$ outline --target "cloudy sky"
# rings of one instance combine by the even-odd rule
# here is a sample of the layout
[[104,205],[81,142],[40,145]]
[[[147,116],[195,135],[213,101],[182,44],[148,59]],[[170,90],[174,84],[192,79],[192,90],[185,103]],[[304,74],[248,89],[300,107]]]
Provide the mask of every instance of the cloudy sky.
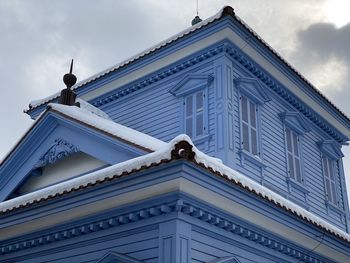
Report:
[[[0,112],[0,160],[30,125],[31,120],[23,111],[31,100],[42,98],[63,89],[62,76],[68,70],[70,58],[74,58],[76,62],[75,73],[80,81],[143,50],[188,27],[196,12],[196,0],[179,0],[175,1],[157,0],[102,0],[98,1],[72,0],[51,1],[47,0],[0,0],[0,75],[1,79]],[[350,0],[291,0],[287,1],[273,0],[199,0],[199,15],[204,19],[214,14],[225,5],[231,5],[240,17],[307,78],[313,83],[343,111],[350,116],[350,13]],[[344,149],[347,178],[350,186],[350,149]]]

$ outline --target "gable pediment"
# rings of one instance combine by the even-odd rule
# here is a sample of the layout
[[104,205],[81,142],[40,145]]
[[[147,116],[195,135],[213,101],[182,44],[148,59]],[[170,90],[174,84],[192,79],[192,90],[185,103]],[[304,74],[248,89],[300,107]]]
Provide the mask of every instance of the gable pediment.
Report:
[[336,160],[341,158],[345,156],[344,155],[341,150],[340,146],[333,140],[323,140],[317,143],[317,144],[319,147],[321,152],[332,159]]
[[0,201],[33,191],[88,172],[137,157],[146,153],[144,149],[126,141],[109,135],[82,123],[62,115],[60,115],[55,112],[48,111],[42,115],[0,166]]
[[287,111],[279,114],[279,116],[282,122],[288,127],[299,134],[302,135],[311,130],[310,125],[306,122],[304,118],[300,113],[296,112],[287,112]]
[[269,101],[270,99],[269,95],[268,94],[260,83],[259,80],[252,78],[245,78],[241,77],[243,78],[238,78],[234,80],[235,83],[238,90],[243,94],[247,96],[254,101],[259,104],[263,104]]
[[192,93],[205,88],[209,86],[213,79],[213,76],[212,76],[208,74],[192,74],[192,73],[184,76],[169,92],[175,96],[179,97],[182,96]]

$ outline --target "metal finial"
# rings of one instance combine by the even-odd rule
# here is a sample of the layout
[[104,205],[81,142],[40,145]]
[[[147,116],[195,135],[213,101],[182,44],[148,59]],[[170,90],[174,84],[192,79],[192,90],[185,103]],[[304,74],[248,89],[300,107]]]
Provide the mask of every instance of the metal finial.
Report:
[[68,73],[72,74],[73,66],[73,62],[74,60],[72,58],[70,68],[70,72]]
[[73,59],[72,59],[69,73],[65,74],[63,77],[63,81],[65,84],[67,88],[62,90],[61,93],[60,100],[59,98],[59,103],[66,105],[75,105],[76,94],[71,90],[71,87],[75,84],[77,80],[76,76],[72,73],[73,69]]
[[70,69],[69,73],[68,73],[63,76],[63,81],[67,87],[67,89],[69,89],[76,83],[77,79],[75,75],[73,73],[72,75],[73,67],[73,59],[72,59],[70,67]]

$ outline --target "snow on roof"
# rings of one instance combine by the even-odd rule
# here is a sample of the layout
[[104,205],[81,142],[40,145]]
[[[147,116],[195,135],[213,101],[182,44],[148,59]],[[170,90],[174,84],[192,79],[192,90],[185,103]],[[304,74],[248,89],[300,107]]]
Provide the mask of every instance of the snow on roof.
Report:
[[[51,103],[47,106],[58,113],[83,123],[120,139],[148,150],[153,151],[157,150],[165,145],[166,143],[151,136],[114,122],[106,113],[81,99],[76,100],[80,103],[80,107],[63,105],[54,103]],[[47,109],[40,114],[14,145],[0,160],[0,168],[3,163],[18,146],[28,133],[39,121],[44,114],[48,112]]]
[[179,142],[185,141],[193,146],[194,158],[195,163],[203,166],[209,170],[224,177],[238,185],[266,199],[287,210],[292,212],[302,218],[340,237],[350,243],[350,235],[342,230],[324,220],[296,204],[279,195],[240,173],[226,166],[219,159],[211,157],[198,150],[193,144],[190,138],[186,135],[179,135],[168,143],[164,143],[164,145],[156,151],[103,169],[44,188],[0,203],[0,212],[6,212],[67,193],[115,178],[119,177],[126,174],[153,166],[172,159],[172,151]]
[[80,104],[80,108],[86,109],[88,111],[98,116],[108,120],[112,120],[111,119],[108,114],[96,107],[91,104],[80,98],[77,98],[76,101],[77,102]]
[[142,147],[152,151],[155,151],[165,146],[166,143],[153,137],[117,123],[109,119],[107,119],[96,114],[96,112],[91,110],[90,106],[85,105],[85,107],[70,106],[59,104],[54,103],[50,103],[48,106],[54,111],[86,124],[92,127],[131,143]]

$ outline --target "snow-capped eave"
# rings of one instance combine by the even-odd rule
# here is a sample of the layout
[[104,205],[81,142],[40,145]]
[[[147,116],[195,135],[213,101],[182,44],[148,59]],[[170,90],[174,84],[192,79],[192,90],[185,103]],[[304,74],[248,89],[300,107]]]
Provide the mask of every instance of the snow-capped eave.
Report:
[[[190,27],[171,37],[144,51],[120,63],[98,73],[78,83],[71,88],[73,89],[77,89],[82,87],[87,84],[97,80],[104,76],[112,73],[138,61],[143,58],[183,38],[192,34],[216,21],[228,16],[232,17],[236,21],[264,46],[294,73],[309,87],[315,92],[340,114],[349,125],[350,129],[350,118],[334,104],[317,88],[310,82],[298,71],[279,54],[239,17],[234,12],[233,8],[229,6],[225,6],[216,14],[191,27]],[[25,113],[28,113],[40,106],[53,101],[59,97],[59,93],[57,93],[42,99],[30,102],[28,109],[24,110]]]
[[301,207],[243,175],[225,165],[219,160],[209,156],[199,151],[193,144],[188,136],[184,135],[179,135],[170,142],[166,146],[159,150],[100,170],[95,172],[54,185],[4,202],[0,203],[0,214],[7,214],[22,208],[28,207],[34,204],[53,199],[57,197],[88,188],[117,179],[123,176],[127,176],[174,160],[181,159],[189,161],[211,173],[260,197],[282,209],[297,216],[303,220],[314,225],[343,240],[350,244],[350,235]]

